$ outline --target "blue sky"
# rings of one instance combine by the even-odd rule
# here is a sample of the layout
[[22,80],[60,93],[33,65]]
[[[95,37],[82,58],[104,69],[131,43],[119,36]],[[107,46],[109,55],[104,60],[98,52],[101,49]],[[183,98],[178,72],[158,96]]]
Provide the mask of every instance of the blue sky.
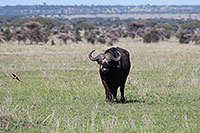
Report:
[[142,5],[146,4],[155,5],[200,5],[200,0],[0,0],[0,6],[11,5],[29,5],[42,4],[45,2],[49,5],[75,5],[75,4],[79,5],[83,4],[84,5],[92,5],[90,4],[97,5],[118,5],[116,4],[125,5]]

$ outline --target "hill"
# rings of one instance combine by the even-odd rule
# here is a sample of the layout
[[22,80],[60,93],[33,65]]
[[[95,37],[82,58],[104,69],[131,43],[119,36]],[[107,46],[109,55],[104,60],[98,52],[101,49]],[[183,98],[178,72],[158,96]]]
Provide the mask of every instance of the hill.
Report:
[[15,17],[13,16],[22,17],[39,17],[60,18],[68,18],[68,19],[80,17],[91,18],[98,17],[109,18],[111,17],[124,19],[125,18],[134,18],[138,19],[155,18],[165,18],[186,19],[190,18],[195,19],[200,19],[200,5],[195,5],[191,6],[187,5],[177,6],[173,5],[169,6],[165,5],[159,6],[149,5],[127,6],[117,5],[113,6],[109,5],[105,6],[101,5],[93,5],[89,6],[85,5],[81,5],[77,6],[77,5],[72,6],[66,5],[67,6],[59,5],[19,5],[15,6],[1,6],[0,9],[0,17]]

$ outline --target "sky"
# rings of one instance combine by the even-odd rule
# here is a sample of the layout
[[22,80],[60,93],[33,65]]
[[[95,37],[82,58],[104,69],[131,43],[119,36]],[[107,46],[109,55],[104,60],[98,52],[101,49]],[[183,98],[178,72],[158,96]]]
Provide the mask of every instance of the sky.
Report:
[[48,5],[144,5],[148,4],[153,5],[200,5],[200,0],[0,0],[0,6],[11,5],[41,5],[44,3],[46,3]]

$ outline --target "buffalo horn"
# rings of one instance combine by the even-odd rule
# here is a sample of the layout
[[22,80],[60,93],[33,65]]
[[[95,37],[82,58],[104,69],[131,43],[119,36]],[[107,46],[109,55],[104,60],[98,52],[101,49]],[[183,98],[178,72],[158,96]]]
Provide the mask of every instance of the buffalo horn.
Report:
[[89,54],[90,55],[88,55],[90,60],[95,61],[99,60],[98,59],[98,56],[94,57],[92,57],[92,53],[96,50],[92,50]]

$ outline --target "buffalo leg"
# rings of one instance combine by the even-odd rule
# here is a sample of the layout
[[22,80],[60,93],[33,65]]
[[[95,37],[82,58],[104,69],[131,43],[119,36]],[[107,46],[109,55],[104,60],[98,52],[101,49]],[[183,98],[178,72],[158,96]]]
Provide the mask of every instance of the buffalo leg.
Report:
[[124,91],[125,85],[124,84],[120,86],[121,98],[120,100],[123,104],[125,102]]
[[113,100],[112,99],[112,95],[110,89],[107,84],[103,79],[102,82],[104,86],[106,95],[106,102]]
[[115,89],[113,93],[113,97],[114,97],[113,101],[116,102],[117,102],[117,89]]

